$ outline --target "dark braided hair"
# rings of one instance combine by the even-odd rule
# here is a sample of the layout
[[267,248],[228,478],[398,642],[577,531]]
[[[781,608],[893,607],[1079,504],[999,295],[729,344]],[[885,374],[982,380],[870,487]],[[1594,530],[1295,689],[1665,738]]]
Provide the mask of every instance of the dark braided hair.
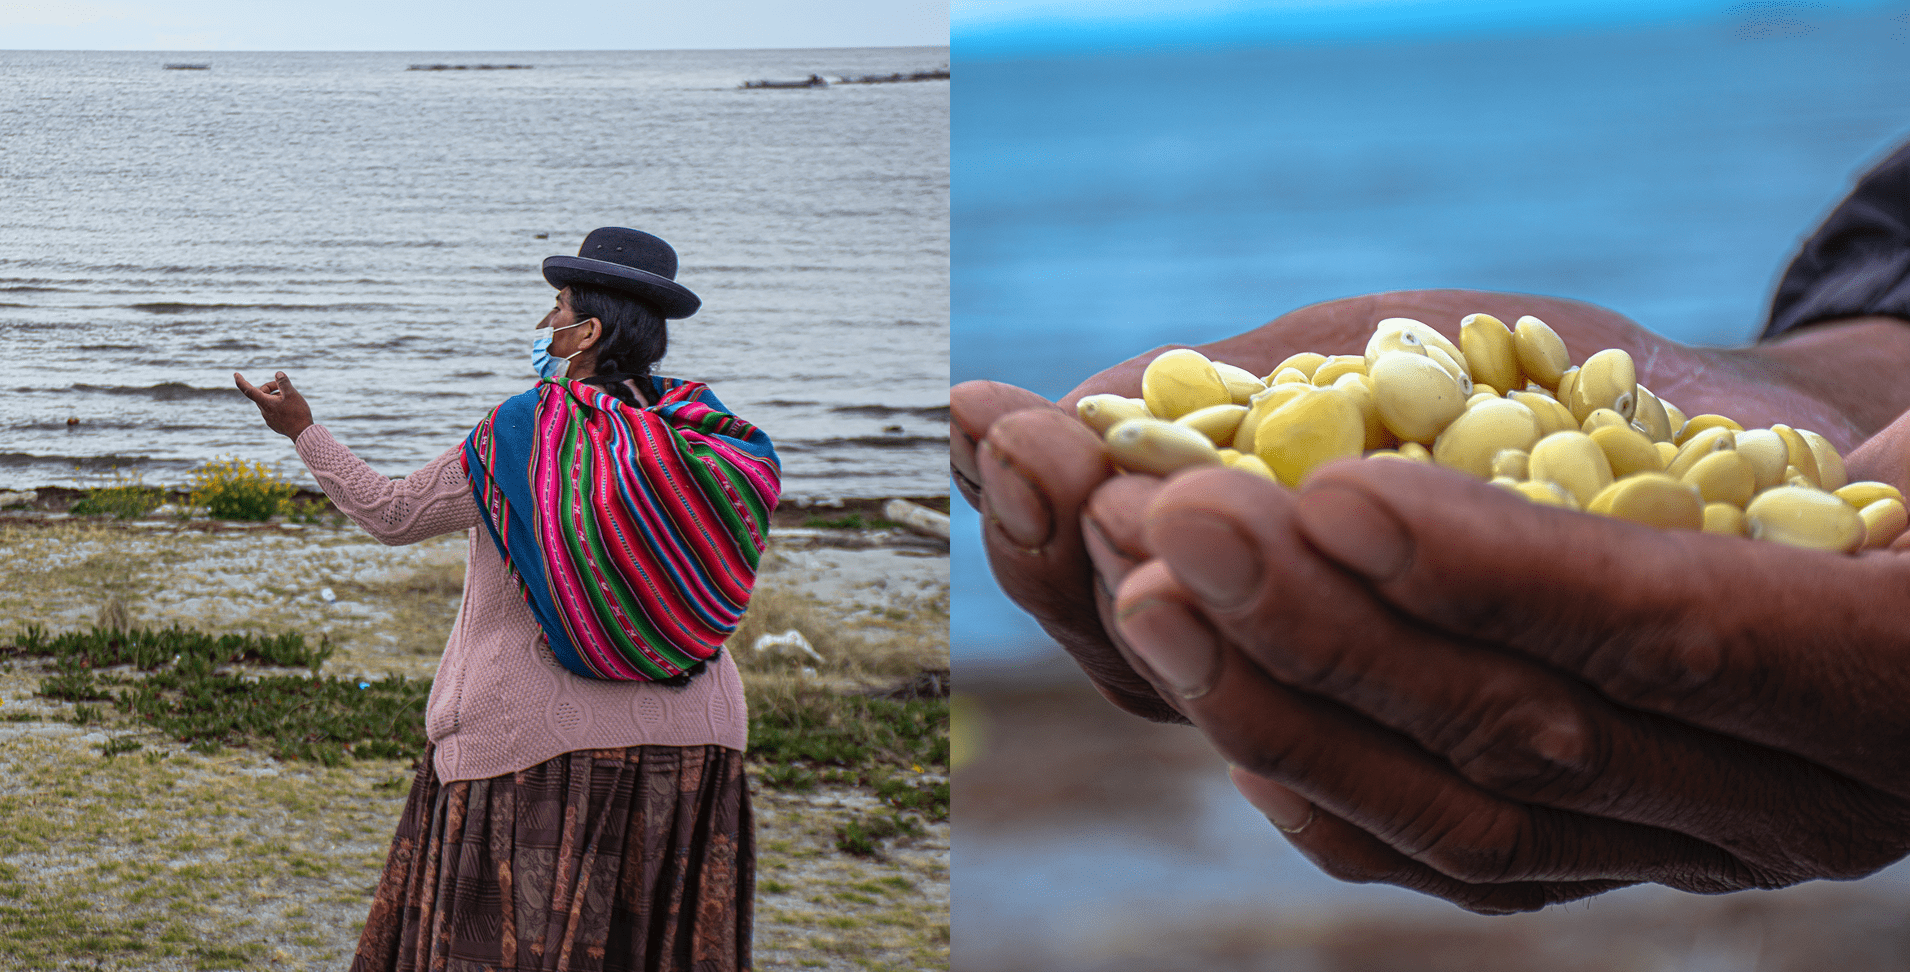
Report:
[[622,381],[634,378],[640,387],[648,387],[652,366],[667,353],[668,333],[665,319],[647,304],[617,291],[573,284],[570,289],[570,304],[575,320],[599,319],[604,332],[596,346],[596,375],[581,380],[599,387],[627,404],[639,404]]

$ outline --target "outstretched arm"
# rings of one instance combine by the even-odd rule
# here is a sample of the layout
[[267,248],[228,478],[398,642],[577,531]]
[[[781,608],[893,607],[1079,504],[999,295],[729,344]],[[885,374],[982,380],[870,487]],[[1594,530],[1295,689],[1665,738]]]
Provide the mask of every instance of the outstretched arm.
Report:
[[283,371],[262,386],[252,386],[242,375],[234,373],[235,384],[258,407],[269,428],[291,438],[308,469],[336,507],[379,541],[393,546],[477,526],[482,520],[460,461],[461,443],[401,481],[379,474],[332,437],[326,428],[313,422],[309,406]]

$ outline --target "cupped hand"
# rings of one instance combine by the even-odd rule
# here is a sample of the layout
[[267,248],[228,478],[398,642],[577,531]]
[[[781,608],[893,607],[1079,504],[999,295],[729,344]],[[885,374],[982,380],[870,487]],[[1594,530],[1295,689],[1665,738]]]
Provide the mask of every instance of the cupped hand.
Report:
[[253,387],[238,371],[232,375],[240,391],[259,408],[262,417],[269,428],[296,441],[300,433],[313,424],[312,414],[309,406],[301,394],[296,390],[285,372],[276,372],[274,380]]
[[[1149,676],[1235,766],[1236,785],[1326,871],[1347,880],[1397,883],[1484,912],[1527,910],[1644,880],[1704,893],[1866,875],[1910,852],[1910,593],[1910,542],[1853,557],[1760,541],[1657,529],[1531,503],[1459,473],[1413,463],[1347,461],[1322,468],[1296,493],[1228,469],[1182,474],[1157,489],[1131,528],[1148,554],[1118,589],[1119,630]],[[1852,457],[1904,484],[1910,418],[1903,418]]]
[[[1056,403],[1010,385],[977,380],[951,390],[951,468],[959,489],[984,516],[984,546],[1002,589],[1075,658],[1106,697],[1128,711],[1165,722],[1182,720],[1133,669],[1132,658],[1111,633],[1110,593],[1146,554],[1139,542],[1137,515],[1159,482],[1146,477],[1119,476],[1112,488],[1095,492],[1115,474],[1097,437],[1073,416],[1075,402],[1097,392],[1139,397],[1141,373],[1162,347],[1096,374]],[[1687,347],[1658,337],[1621,315],[1590,304],[1547,297],[1455,290],[1397,292],[1337,300],[1302,308],[1250,332],[1196,348],[1211,357],[1263,374],[1295,352],[1359,353],[1379,320],[1399,316],[1422,320],[1456,339],[1459,319],[1481,311],[1511,322],[1528,313],[1544,320],[1564,337],[1576,362],[1605,347],[1623,347],[1633,355],[1642,382],[1692,415],[1718,410],[1752,426],[1781,422],[1820,431],[1845,450],[1868,433],[1802,378],[1812,373],[1752,352]],[[1833,391],[1852,383],[1847,377],[1824,385]]]

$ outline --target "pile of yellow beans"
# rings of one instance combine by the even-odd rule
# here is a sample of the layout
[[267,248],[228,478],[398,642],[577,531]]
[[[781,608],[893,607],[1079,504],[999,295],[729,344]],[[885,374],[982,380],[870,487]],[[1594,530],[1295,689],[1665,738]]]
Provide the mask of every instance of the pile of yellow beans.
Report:
[[1103,436],[1113,460],[1125,470],[1163,476],[1191,467],[1224,465],[1295,487],[1316,467],[1334,459],[1362,456],[1429,463],[1460,470],[1538,502],[1669,528],[1700,530],[1844,552],[1888,546],[1910,523],[1901,492],[1885,483],[1848,482],[1842,457],[1822,435],[1782,424],[1750,430],[1716,413],[1688,416],[1637,382],[1635,364],[1624,349],[1605,349],[1572,367],[1564,340],[1535,316],[1521,317],[1512,328],[1490,314],[1471,314],[1461,321],[1458,345],[1423,322],[1401,317],[1379,321],[1362,355],[1294,354],[1263,377],[1184,348],[1161,354],[1144,370],[1141,399],[1095,394],[1078,402],[1079,417]]

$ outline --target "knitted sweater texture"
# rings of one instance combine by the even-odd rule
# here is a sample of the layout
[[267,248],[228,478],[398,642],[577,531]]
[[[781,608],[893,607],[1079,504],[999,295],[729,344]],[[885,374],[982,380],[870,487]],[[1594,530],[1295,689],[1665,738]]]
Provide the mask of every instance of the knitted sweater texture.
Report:
[[714,744],[741,751],[747,747],[747,715],[741,679],[727,650],[684,689],[650,683],[601,681],[576,676],[559,664],[482,523],[470,481],[460,466],[461,443],[401,481],[378,474],[317,424],[300,433],[295,447],[310,472],[337,508],[383,544],[399,545],[457,531],[466,532],[468,557],[463,599],[434,680],[426,711],[426,735],[436,745],[435,770],[440,782],[483,779],[523,770],[568,752],[645,745],[697,746]]

